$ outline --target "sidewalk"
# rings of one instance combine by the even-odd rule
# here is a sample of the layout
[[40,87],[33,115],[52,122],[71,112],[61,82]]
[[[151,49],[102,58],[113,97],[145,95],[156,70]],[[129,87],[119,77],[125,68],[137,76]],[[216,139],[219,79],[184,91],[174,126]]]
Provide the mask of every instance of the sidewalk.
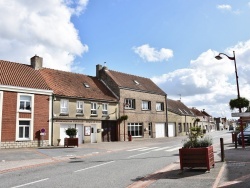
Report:
[[[196,188],[205,187],[210,187],[214,188],[219,187],[231,187],[229,188],[239,187],[243,188],[250,187],[250,147],[249,145],[243,150],[240,145],[236,150],[233,143],[224,144],[225,154],[225,162],[221,162],[221,156],[220,151],[214,151],[215,163],[215,167],[208,172],[204,169],[185,169],[183,173],[181,173],[179,161],[177,161],[144,178],[141,180],[135,182],[129,186],[130,188],[141,187],[160,188],[173,187],[177,188],[188,187]],[[49,164],[67,160],[70,160],[75,157],[71,155],[65,156],[57,156],[55,157],[47,155],[41,152],[36,148],[25,148],[21,149],[0,149],[0,174],[20,169],[27,168]],[[136,146],[137,142],[117,142],[113,143],[85,144],[79,147],[89,149],[90,152],[92,148],[99,149],[100,153],[96,152],[89,154],[82,153],[86,150],[80,150],[77,148],[66,148],[78,151],[77,156],[82,157],[100,154],[102,152],[114,152],[126,148]],[[65,150],[63,148],[53,147],[59,152]],[[53,148],[51,147],[48,152]]]

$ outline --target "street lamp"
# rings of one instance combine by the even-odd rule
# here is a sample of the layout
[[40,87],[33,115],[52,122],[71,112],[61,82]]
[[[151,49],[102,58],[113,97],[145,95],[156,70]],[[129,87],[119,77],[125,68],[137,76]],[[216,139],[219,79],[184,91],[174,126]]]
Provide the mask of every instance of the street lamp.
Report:
[[[233,57],[229,57],[229,56],[223,53],[218,53],[220,54],[214,57],[218,60],[220,60],[223,58],[219,55],[225,55],[227,57],[229,58],[227,59],[234,60],[235,72],[236,78],[237,90],[238,100],[240,98],[240,94],[238,80],[237,68],[236,64],[235,51],[233,51],[234,56]],[[239,108],[239,112],[241,113],[241,108]]]
[[[216,56],[214,57],[218,60],[221,60],[222,59],[221,55],[223,55],[227,57],[229,59],[234,61],[235,71],[236,78],[237,90],[237,98],[240,99],[240,95],[239,86],[238,79],[237,68],[236,64],[235,51],[233,51],[233,55],[235,56],[231,57],[229,56],[224,53],[220,53]],[[245,148],[244,137],[243,133],[243,129],[242,120],[240,120],[241,125],[241,129],[242,143],[242,147]],[[240,107],[239,109],[239,113],[241,113],[242,112]]]

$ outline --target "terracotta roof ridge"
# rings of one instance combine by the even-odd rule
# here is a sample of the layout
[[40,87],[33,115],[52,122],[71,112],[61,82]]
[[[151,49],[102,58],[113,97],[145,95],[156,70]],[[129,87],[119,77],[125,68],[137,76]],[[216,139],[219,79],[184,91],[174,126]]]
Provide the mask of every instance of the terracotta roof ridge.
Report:
[[151,79],[146,77],[135,75],[122,72],[113,70],[109,70],[108,68],[108,71],[112,71],[118,73],[130,76],[137,77],[145,79],[150,79],[151,81]]
[[45,70],[45,69],[54,71],[67,73],[79,75],[88,76],[90,76],[82,73],[79,73],[68,71],[56,69],[44,67],[41,69],[38,70]]

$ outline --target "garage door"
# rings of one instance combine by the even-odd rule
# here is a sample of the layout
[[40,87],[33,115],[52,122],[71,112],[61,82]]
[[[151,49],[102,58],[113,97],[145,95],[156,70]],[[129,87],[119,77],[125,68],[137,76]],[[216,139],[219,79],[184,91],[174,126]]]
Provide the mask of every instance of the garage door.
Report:
[[168,123],[168,137],[174,137],[175,135],[175,124],[173,123]]
[[156,138],[166,137],[165,136],[165,124],[163,123],[156,123],[155,126],[156,134]]

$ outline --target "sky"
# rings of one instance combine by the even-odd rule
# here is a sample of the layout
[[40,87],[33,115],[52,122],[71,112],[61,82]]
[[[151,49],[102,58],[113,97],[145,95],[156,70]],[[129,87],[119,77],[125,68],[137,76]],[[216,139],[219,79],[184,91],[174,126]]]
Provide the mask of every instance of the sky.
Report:
[[[36,55],[43,57],[43,63],[45,67],[95,76],[96,65],[100,64],[112,70],[144,77],[152,79],[167,95],[169,99],[180,100],[188,107],[194,107],[200,110],[204,110],[213,117],[226,117],[231,120],[231,113],[238,110],[231,111],[229,107],[229,100],[237,98],[236,76],[234,62],[226,56],[233,57],[235,52],[240,93],[240,96],[250,100],[250,80],[249,75],[250,63],[250,0],[187,0],[69,0],[0,0],[0,59],[19,63],[30,64],[30,58]],[[221,52],[228,56],[222,55],[223,59],[219,61],[213,58]]]

